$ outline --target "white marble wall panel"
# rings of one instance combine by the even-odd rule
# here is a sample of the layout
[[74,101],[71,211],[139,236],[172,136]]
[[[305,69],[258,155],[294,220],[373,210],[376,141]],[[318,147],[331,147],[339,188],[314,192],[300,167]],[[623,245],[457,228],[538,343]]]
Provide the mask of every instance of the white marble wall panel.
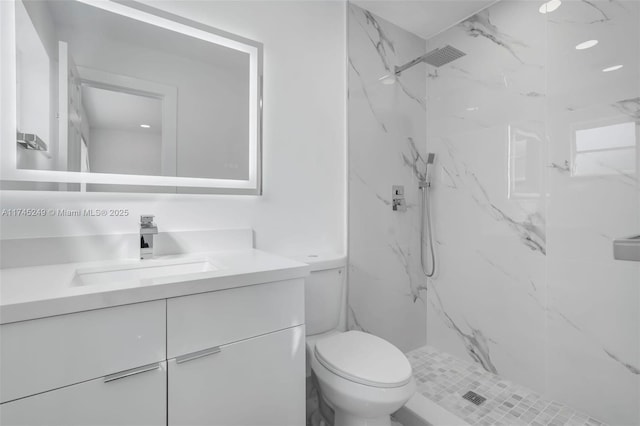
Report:
[[[426,75],[424,66],[418,66],[404,72],[394,84],[384,85],[380,79],[392,72],[394,66],[403,64],[425,53],[424,40],[354,5],[348,5],[349,97],[348,101],[349,155],[349,328],[362,329],[387,339],[405,351],[424,345],[426,341],[426,280],[420,269],[419,250],[419,215],[420,195],[418,188],[418,176],[424,174],[426,138],[425,111]],[[392,211],[392,185],[404,185],[407,212]]]
[[[565,3],[548,18],[548,133],[549,139],[548,172],[548,316],[547,385],[549,394],[582,408],[612,424],[622,425],[640,424],[640,264],[613,260],[612,239],[640,232],[640,186],[638,181],[640,126],[640,4],[636,1],[582,1]],[[596,140],[591,153],[582,153],[584,138],[579,133],[604,127],[603,136]],[[613,132],[609,126],[626,122],[634,130],[628,141]],[[590,39],[597,39],[599,44],[588,50],[575,50],[575,44]],[[620,70],[604,73],[601,69],[618,64],[625,65]],[[591,167],[582,166],[587,155],[593,159]]]
[[[542,2],[502,1],[428,41],[428,50],[450,44],[468,55],[438,69],[428,67],[427,106],[427,149],[436,152],[436,181],[432,190],[439,273],[428,285],[428,344],[480,363],[484,367],[616,425],[640,425],[640,265],[612,260],[612,238],[640,232],[639,138],[640,106],[640,13],[638,1],[565,1],[557,11],[544,15],[537,12]],[[636,131],[624,158],[605,152],[584,169],[585,156],[580,157],[576,131],[627,122],[635,124]],[[601,41],[593,50],[577,51],[575,45],[590,38]],[[602,68],[620,63],[625,66],[614,73],[602,73]],[[607,151],[610,137],[605,139],[599,152]]]
[[428,41],[428,50],[450,44],[468,55],[440,68],[429,67],[428,96],[428,150],[436,152],[436,179],[432,189],[438,272],[429,287],[428,343],[438,348],[478,362],[486,369],[538,389],[545,388],[545,304],[546,202],[544,194],[545,108],[545,18],[537,13],[522,14],[525,3],[501,2]]

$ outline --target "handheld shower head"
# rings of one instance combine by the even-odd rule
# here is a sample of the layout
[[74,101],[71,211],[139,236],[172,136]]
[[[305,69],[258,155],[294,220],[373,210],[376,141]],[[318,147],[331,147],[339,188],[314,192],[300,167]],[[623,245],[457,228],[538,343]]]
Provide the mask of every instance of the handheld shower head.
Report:
[[431,185],[430,169],[433,164],[434,164],[435,158],[435,153],[428,153],[426,163],[425,178],[419,182],[419,189],[429,188]]
[[435,153],[428,153],[427,160],[426,164],[429,165],[433,164],[434,162],[435,157]]

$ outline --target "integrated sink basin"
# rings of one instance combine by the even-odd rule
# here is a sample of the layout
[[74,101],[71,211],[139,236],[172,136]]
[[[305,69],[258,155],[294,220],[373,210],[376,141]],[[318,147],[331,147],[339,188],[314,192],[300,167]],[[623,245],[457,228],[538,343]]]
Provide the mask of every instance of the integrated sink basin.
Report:
[[219,269],[206,259],[201,258],[199,259],[177,259],[157,260],[153,259],[121,264],[112,265],[105,267],[89,268],[77,269],[74,280],[74,284],[83,286],[147,280],[156,278],[167,277],[214,271]]

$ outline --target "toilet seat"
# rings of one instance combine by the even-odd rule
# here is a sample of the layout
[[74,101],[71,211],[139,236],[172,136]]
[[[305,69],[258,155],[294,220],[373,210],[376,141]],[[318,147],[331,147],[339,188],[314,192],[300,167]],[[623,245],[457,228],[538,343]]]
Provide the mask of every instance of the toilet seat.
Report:
[[349,381],[365,385],[382,388],[392,388],[404,386],[412,379],[412,369],[405,355],[398,349],[387,341],[373,335],[354,330],[334,335],[318,340],[315,345],[314,353],[320,364],[333,373]]

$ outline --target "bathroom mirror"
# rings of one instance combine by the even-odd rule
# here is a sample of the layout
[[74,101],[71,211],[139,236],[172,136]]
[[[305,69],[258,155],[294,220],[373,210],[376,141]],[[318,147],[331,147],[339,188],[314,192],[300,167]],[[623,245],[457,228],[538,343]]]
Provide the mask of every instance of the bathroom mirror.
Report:
[[59,1],[17,0],[2,3],[2,111],[2,142],[2,188],[25,188],[25,182],[31,182],[34,189],[101,191],[152,191],[257,194],[261,192],[261,170],[262,44],[179,17],[136,2],[96,0],[63,0]]

